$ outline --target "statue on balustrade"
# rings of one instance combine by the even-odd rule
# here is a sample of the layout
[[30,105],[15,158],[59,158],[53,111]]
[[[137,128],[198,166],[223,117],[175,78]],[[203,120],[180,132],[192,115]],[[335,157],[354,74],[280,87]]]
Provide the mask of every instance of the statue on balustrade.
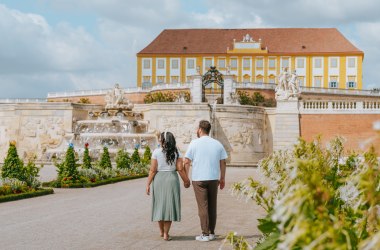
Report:
[[283,70],[278,77],[279,82],[278,85],[275,90],[276,94],[276,100],[282,100],[297,99],[299,95],[298,82],[298,74],[297,76],[295,69],[290,75],[288,72],[287,68],[283,68]]

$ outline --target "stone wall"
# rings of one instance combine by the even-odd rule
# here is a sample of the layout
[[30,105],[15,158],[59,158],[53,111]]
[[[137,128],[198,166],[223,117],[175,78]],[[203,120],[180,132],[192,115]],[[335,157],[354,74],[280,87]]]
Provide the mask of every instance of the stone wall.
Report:
[[[254,165],[267,154],[272,151],[272,145],[271,141],[272,131],[272,126],[266,116],[264,108],[247,106],[233,105],[216,105],[215,119],[212,133],[214,137],[220,141],[226,149],[229,155],[228,164],[243,166]],[[139,111],[144,113],[144,119],[150,121],[150,127],[162,132],[166,129],[171,132],[176,136],[178,146],[184,154],[188,146],[192,139],[196,139],[196,129],[200,120],[205,119],[210,121],[212,112],[210,106],[206,104],[176,104],[154,103],[156,104],[136,105],[134,110]]]
[[22,103],[18,104],[4,104],[0,105],[0,162],[3,162],[9,146],[9,141],[16,140],[19,155],[23,158],[36,156],[38,160],[44,160],[43,155],[46,150],[53,150],[66,145],[65,137],[73,132],[73,120],[80,120],[86,118],[89,109],[96,108],[102,108],[94,105],[85,105],[66,103]]

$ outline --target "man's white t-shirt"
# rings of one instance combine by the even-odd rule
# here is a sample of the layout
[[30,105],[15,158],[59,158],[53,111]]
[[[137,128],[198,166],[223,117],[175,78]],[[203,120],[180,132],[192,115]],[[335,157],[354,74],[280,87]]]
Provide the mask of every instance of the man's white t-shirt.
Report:
[[[176,169],[176,165],[177,157],[175,160],[171,165],[167,164],[166,157],[166,156],[162,151],[162,147],[155,149],[152,154],[152,159],[156,159],[158,164],[158,168],[157,171],[175,171]],[[179,157],[177,158],[182,158],[180,151],[178,149]]]
[[220,160],[227,159],[227,154],[222,144],[218,141],[208,136],[203,136],[199,138],[192,141],[189,146],[185,155],[185,157],[192,161],[192,181],[219,180],[220,176]]

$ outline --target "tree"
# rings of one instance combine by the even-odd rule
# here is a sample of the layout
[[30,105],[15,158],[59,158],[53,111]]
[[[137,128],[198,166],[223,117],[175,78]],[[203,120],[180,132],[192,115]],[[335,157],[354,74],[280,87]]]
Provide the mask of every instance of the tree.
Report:
[[131,159],[133,164],[134,163],[140,163],[141,161],[140,154],[139,156],[138,148],[136,147],[133,153]]
[[149,146],[146,146],[143,157],[143,163],[148,164],[150,163],[151,158],[152,154]]
[[89,156],[88,142],[87,144],[86,142],[85,147],[83,158],[83,162],[82,167],[86,169],[91,169],[92,167],[90,154]]
[[5,159],[4,164],[2,168],[2,178],[15,178],[20,180],[23,179],[24,173],[23,161],[19,158],[16,147],[16,143],[14,141],[10,142],[10,143],[6,158]]
[[63,177],[71,178],[71,180],[76,181],[74,180],[79,180],[79,173],[77,167],[76,161],[74,148],[72,144],[71,143],[66,152],[65,159],[63,166]]
[[131,159],[128,152],[127,152],[122,149],[120,149],[117,154],[115,161],[116,161],[116,167],[119,169],[129,169],[130,167]]
[[112,168],[112,166],[110,158],[109,152],[107,147],[104,147],[103,149],[103,153],[101,157],[101,159],[99,163],[99,166],[104,169],[111,168]]

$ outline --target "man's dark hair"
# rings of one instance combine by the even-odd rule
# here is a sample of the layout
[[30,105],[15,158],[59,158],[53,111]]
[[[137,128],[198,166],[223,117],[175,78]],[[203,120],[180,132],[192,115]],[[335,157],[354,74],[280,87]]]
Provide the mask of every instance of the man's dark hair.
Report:
[[205,120],[201,120],[199,123],[199,127],[204,133],[209,134],[211,129],[211,125],[209,121]]

